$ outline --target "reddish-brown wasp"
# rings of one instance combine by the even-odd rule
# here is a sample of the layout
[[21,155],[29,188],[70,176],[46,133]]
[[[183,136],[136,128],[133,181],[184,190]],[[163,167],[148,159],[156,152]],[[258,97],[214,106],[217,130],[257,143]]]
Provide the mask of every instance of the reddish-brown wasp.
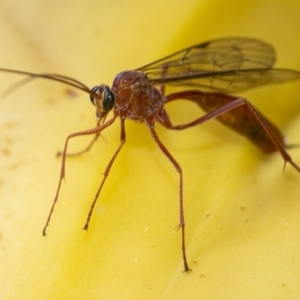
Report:
[[[84,229],[88,229],[94,207],[111,168],[118,154],[126,141],[125,120],[130,119],[145,123],[156,143],[175,168],[179,175],[179,228],[182,234],[182,250],[185,273],[190,270],[188,265],[185,246],[185,222],[183,204],[183,177],[182,168],[160,140],[155,130],[155,121],[159,122],[168,129],[181,130],[201,124],[211,119],[216,118],[224,124],[244,135],[260,148],[263,152],[268,153],[278,150],[286,163],[290,163],[299,173],[300,168],[292,159],[285,149],[286,145],[284,137],[277,128],[273,125],[245,99],[237,96],[228,95],[231,93],[236,93],[263,85],[290,81],[300,79],[300,72],[292,70],[272,68],[275,61],[275,52],[272,46],[259,40],[250,38],[221,38],[190,47],[134,70],[121,72],[115,78],[111,88],[103,84],[96,86],[91,89],[79,81],[72,78],[60,75],[47,73],[33,73],[1,68],[0,71],[26,75],[32,78],[44,78],[64,83],[88,93],[92,102],[96,107],[96,113],[97,123],[95,128],[69,134],[64,145],[60,176],[56,194],[42,235],[45,235],[56,203],[58,199],[62,181],[65,176],[65,165],[69,140],[73,137],[87,135],[95,135],[88,147],[78,154],[88,151],[103,130],[112,124],[119,116],[121,124],[120,144],[107,165],[102,181],[89,211]],[[165,104],[180,99],[196,102],[207,114],[189,123],[173,125],[164,107]],[[165,85],[177,85],[190,87],[190,89],[165,95]],[[107,114],[112,111],[112,117],[107,120]],[[203,91],[209,89],[214,92]]]

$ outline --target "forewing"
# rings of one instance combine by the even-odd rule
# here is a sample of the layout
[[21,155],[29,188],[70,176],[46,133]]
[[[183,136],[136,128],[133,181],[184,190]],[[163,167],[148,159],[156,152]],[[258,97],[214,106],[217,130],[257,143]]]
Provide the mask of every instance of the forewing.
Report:
[[275,52],[272,46],[266,43],[256,39],[246,38],[223,38],[214,40],[193,46],[180,51],[166,57],[157,61],[137,69],[142,71],[148,74],[150,78],[165,76],[165,77],[174,76],[183,73],[196,72],[219,71],[238,69],[247,69],[268,68],[272,67],[275,61]]
[[293,80],[299,78],[299,72],[295,71],[277,69],[271,69],[275,61],[275,52],[272,46],[266,43],[256,39],[246,38],[223,38],[196,45],[185,49],[152,63],[136,69],[147,74],[149,81],[155,84],[168,84],[208,88],[225,92],[238,92],[262,85]]

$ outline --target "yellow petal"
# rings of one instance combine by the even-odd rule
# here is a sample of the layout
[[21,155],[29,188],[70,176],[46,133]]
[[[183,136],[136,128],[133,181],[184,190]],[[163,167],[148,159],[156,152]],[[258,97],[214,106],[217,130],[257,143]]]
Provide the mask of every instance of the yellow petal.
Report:
[[[55,157],[55,153],[62,150],[65,139],[69,133],[92,128],[95,124],[95,113],[86,93],[73,94],[67,86],[37,79],[13,92],[9,97],[0,102],[1,149],[0,205],[1,242],[0,271],[0,293],[3,299],[252,299],[296,299],[300,292],[299,281],[300,226],[299,175],[289,164],[282,173],[283,162],[279,154],[266,156],[244,139],[215,121],[181,132],[171,132],[158,125],[157,130],[161,139],[183,168],[188,260],[192,269],[192,273],[184,274],[181,254],[180,235],[174,228],[179,223],[178,202],[178,174],[153,141],[145,126],[131,121],[126,122],[127,142],[114,164],[98,202],[88,232],[81,230],[107,164],[119,144],[119,121],[103,133],[103,138],[84,156],[67,160],[65,181],[46,236],[42,237],[42,230],[55,194],[60,172],[60,160]],[[58,73],[78,79],[90,87],[100,83],[110,84],[119,71],[138,67],[193,44],[224,36],[249,36],[263,39],[274,45],[278,53],[278,67],[300,69],[300,45],[299,41],[300,5],[297,0],[229,1],[132,1],[82,1],[62,2],[21,1],[1,3],[1,29],[0,66],[36,72]],[[291,143],[300,142],[299,100],[300,84],[296,83],[266,87],[242,94],[290,136]],[[184,103],[167,107],[175,122],[191,120],[203,113]],[[1,73],[0,91],[4,90],[22,77]],[[82,150],[90,139],[80,137],[70,141],[70,151]],[[300,164],[299,149],[292,149],[291,153],[295,161]]]

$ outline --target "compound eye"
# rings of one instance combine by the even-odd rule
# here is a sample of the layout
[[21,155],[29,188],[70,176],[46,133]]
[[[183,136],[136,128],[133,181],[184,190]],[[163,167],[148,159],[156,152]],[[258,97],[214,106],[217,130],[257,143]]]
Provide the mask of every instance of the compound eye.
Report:
[[96,86],[92,88],[90,94],[90,101],[91,101],[93,105],[95,105],[94,100],[94,95],[98,93],[97,92],[101,91],[100,90],[100,87],[98,86]]
[[115,102],[115,97],[113,92],[107,87],[104,91],[103,96],[102,108],[107,112],[111,110],[114,106]]

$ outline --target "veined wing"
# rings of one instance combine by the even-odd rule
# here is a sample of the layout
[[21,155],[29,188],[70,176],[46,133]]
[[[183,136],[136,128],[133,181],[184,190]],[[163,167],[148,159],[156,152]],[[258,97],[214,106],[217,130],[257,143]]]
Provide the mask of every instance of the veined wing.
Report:
[[260,40],[249,38],[224,38],[214,40],[187,48],[147,65],[137,69],[147,74],[150,82],[154,84],[166,84],[207,88],[227,92],[237,92],[267,84],[283,82],[298,79],[300,75],[298,71],[279,69],[271,69],[275,61],[275,52],[272,46]]

